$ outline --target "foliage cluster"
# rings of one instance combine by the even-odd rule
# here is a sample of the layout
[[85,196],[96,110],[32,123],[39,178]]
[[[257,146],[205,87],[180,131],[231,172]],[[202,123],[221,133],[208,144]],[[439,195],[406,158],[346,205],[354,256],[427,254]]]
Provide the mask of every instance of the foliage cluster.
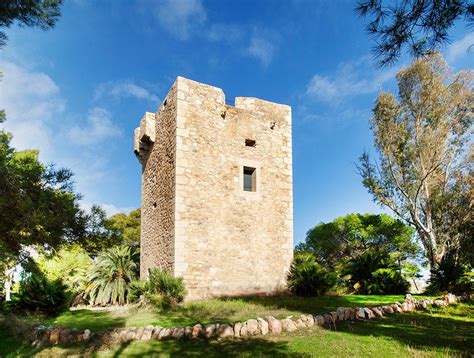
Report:
[[[415,229],[424,249],[424,254],[437,281],[451,277],[454,281],[432,286],[445,287],[455,284],[456,271],[463,267],[467,273],[473,264],[473,197],[474,149],[471,136],[474,117],[474,72],[464,71],[453,74],[441,54],[434,54],[418,59],[397,74],[398,96],[383,92],[377,98],[370,123],[373,132],[379,161],[374,163],[365,152],[360,158],[359,170],[364,185],[377,203],[390,209],[402,220]],[[449,266],[453,273],[446,272]]]
[[130,302],[129,295],[130,288],[129,287],[130,283],[136,279],[138,275],[139,267],[138,263],[139,257],[138,251],[133,247],[125,245],[120,245],[104,251],[97,256],[94,261],[91,274],[89,278],[89,283],[86,289],[86,293],[92,305],[99,305],[103,306],[111,304],[117,304],[122,305]]
[[67,286],[59,279],[54,280],[50,280],[43,275],[39,274],[33,274],[35,275],[30,275],[21,282],[18,294],[18,300],[16,304],[17,307],[22,310],[34,312],[39,312],[50,316],[57,314],[66,308],[69,300],[71,296],[67,290]]
[[296,255],[290,272],[289,281],[293,292],[301,295],[314,294],[322,294],[312,287],[320,285],[326,291],[332,288],[341,289],[360,294],[396,294],[405,293],[410,286],[402,274],[402,268],[419,255],[419,248],[414,238],[414,230],[400,221],[385,214],[350,214],[336,219],[329,223],[321,223],[309,230],[305,241],[296,247],[296,252],[306,253]]
[[323,266],[316,261],[316,257],[311,253],[297,253],[295,256],[288,275],[288,287],[290,291],[299,296],[318,296],[323,295],[336,284],[337,278],[336,274],[324,269]]

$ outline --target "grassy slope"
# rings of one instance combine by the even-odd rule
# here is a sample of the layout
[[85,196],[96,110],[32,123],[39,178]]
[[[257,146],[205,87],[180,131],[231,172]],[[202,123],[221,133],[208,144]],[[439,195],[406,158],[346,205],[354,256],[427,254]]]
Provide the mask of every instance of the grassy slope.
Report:
[[66,312],[55,318],[48,321],[48,324],[74,329],[98,331],[116,327],[159,325],[164,327],[194,325],[198,322],[204,324],[212,322],[235,322],[257,317],[264,317],[271,315],[280,318],[307,313],[326,313],[339,307],[380,305],[404,300],[404,296],[371,296],[355,295],[353,296],[330,296],[311,298],[307,298],[288,296],[252,297],[225,299],[218,299],[188,303],[174,310],[166,311],[139,310],[132,308],[128,308],[96,311],[84,309]]
[[[111,350],[95,351],[100,356],[119,356],[138,357],[155,355],[160,356],[235,356],[300,356],[347,357],[352,356],[396,357],[415,356],[419,357],[444,356],[468,356],[474,353],[474,305],[463,304],[442,310],[433,309],[429,312],[408,313],[389,316],[382,319],[363,322],[348,322],[338,323],[336,331],[317,327],[308,331],[301,331],[276,337],[263,337],[241,340],[212,340],[154,341],[126,343]],[[92,353],[91,347],[87,349],[83,347],[67,348],[54,347],[40,352],[39,356],[46,356],[68,354]],[[27,354],[29,349],[17,344],[11,349],[6,347],[5,338],[0,330],[0,355],[5,356],[9,352],[13,355],[18,351]]]

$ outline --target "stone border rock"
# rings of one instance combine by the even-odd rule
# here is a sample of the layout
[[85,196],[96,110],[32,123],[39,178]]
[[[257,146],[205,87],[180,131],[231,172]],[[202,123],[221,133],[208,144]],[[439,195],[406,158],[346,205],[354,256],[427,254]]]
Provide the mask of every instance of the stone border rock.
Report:
[[[292,316],[280,320],[270,316],[263,318],[259,317],[232,324],[222,324],[216,323],[205,325],[197,324],[193,326],[167,328],[159,326],[134,327],[118,328],[100,333],[101,340],[121,343],[136,340],[147,341],[145,340],[180,339],[186,338],[191,339],[201,338],[208,339],[215,338],[220,339],[272,335],[277,335],[283,332],[290,332],[315,326],[335,327],[336,322],[352,320],[368,320],[382,317],[396,313],[411,312],[422,309],[427,309],[429,305],[437,307],[443,307],[467,300],[474,299],[474,295],[465,295],[458,296],[451,294],[447,294],[441,299],[425,299],[417,300],[408,293],[403,303],[397,302],[393,304],[375,307],[340,307],[336,310],[325,314]],[[61,344],[66,344],[89,341],[94,335],[90,330],[79,331],[64,329],[56,327],[32,326],[33,347]]]

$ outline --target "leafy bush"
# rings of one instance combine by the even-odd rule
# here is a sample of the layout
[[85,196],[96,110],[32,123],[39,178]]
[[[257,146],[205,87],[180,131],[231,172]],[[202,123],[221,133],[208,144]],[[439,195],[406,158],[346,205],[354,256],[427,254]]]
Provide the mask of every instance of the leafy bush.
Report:
[[140,280],[135,280],[131,282],[130,283],[128,287],[129,289],[128,297],[130,303],[138,302],[143,295],[144,297],[149,290],[149,285],[148,281]]
[[89,297],[90,303],[94,305],[100,305],[117,304],[122,305],[130,302],[129,297],[129,284],[136,279],[138,275],[138,262],[139,258],[137,250],[129,246],[124,245],[113,247],[103,252],[95,259],[89,284],[85,292]]
[[428,287],[426,291],[430,293],[450,292],[457,293],[469,293],[473,291],[474,287],[474,274],[467,265],[463,265],[457,262],[455,253],[450,253],[444,257],[437,269],[432,269]]
[[174,306],[183,301],[186,294],[186,290],[181,277],[174,277],[167,271],[154,268],[149,270],[149,279],[148,283],[149,287],[148,291],[149,295],[148,297],[155,305],[159,305],[164,307],[169,306]]
[[43,272],[46,277],[51,280],[62,279],[72,293],[82,293],[86,288],[88,281],[88,275],[90,274],[92,266],[92,260],[84,249],[77,245],[74,246],[65,248],[58,251],[55,255],[51,257],[43,254],[35,259],[39,269]]
[[329,272],[320,265],[313,254],[309,253],[297,253],[295,256],[288,275],[288,286],[291,292],[299,296],[315,296],[322,295],[336,284],[337,278],[335,274]]
[[356,293],[363,294],[401,294],[406,293],[409,288],[409,284],[397,270],[395,264],[388,253],[384,251],[378,251],[372,250],[363,253],[352,259],[348,264],[345,273],[349,276],[348,283]]
[[67,291],[67,286],[60,280],[48,280],[45,276],[33,274],[21,281],[18,296],[18,300],[17,305],[19,309],[22,309],[35,312],[40,312],[50,316],[57,314],[66,308],[70,295]]

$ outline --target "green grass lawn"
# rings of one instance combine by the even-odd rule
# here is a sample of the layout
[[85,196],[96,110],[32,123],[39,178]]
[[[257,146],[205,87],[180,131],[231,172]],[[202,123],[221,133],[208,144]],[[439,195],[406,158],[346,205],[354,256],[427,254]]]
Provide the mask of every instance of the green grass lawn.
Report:
[[[8,336],[5,330],[0,329],[0,356],[4,357],[36,354],[42,356],[88,355],[111,357],[125,356],[130,357],[157,356],[205,356],[214,357],[223,356],[230,357],[251,356],[346,357],[352,356],[396,357],[471,356],[474,352],[474,303],[468,303],[446,308],[387,316],[382,319],[360,322],[342,322],[337,324],[336,330],[317,327],[279,336],[258,337],[245,339],[217,340],[197,340],[133,342],[114,347],[104,348],[78,346],[72,347],[55,347],[36,352]],[[374,300],[383,300],[381,297]]]
[[334,310],[338,307],[366,306],[381,305],[398,301],[403,301],[404,296],[366,296],[362,295],[342,296],[328,296],[312,298],[307,298],[284,295],[277,296],[253,296],[237,298],[217,299],[187,303],[175,309],[165,311],[138,309],[133,307],[98,310],[81,309],[66,312],[46,322],[51,325],[80,330],[89,329],[95,332],[111,328],[135,326],[158,325],[165,327],[193,325],[197,323],[207,324],[213,322],[228,322],[232,323],[258,317],[264,317],[271,315],[277,318],[284,318],[290,315],[325,313]]

